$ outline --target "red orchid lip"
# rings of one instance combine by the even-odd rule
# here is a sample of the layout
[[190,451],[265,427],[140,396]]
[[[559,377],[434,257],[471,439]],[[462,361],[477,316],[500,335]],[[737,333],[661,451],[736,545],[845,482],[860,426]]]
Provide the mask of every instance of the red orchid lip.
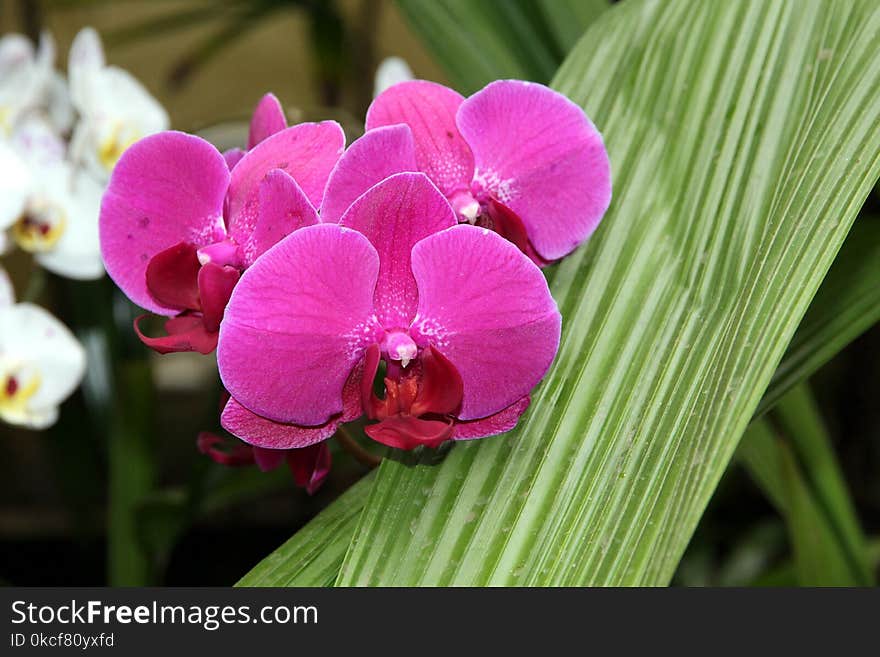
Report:
[[362,386],[362,397],[365,410],[369,418],[379,420],[377,424],[365,427],[365,431],[372,439],[389,446],[404,449],[412,449],[420,445],[435,447],[452,437],[455,420],[454,413],[460,408],[463,394],[463,385],[460,375],[452,363],[431,345],[420,351],[416,359],[405,368],[398,367],[395,377],[384,377],[386,396],[381,400],[372,389],[379,362],[379,345],[374,345],[367,349]]
[[210,353],[216,349],[219,327],[225,307],[240,276],[240,272],[237,268],[212,262],[201,264],[196,244],[182,242],[159,253],[149,261],[146,271],[147,289],[158,305],[183,311],[165,322],[166,336],[148,337],[141,330],[140,324],[146,314],[135,319],[134,327],[138,336],[144,344],[162,354],[186,351],[194,351],[204,354]]

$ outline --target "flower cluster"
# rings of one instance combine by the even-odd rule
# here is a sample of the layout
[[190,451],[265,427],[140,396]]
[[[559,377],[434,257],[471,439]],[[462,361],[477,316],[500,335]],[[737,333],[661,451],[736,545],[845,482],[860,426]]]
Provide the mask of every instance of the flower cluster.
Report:
[[0,38],[0,251],[11,241],[34,255],[39,264],[58,275],[76,279],[100,278],[104,271],[100,255],[97,225],[101,196],[112,169],[125,149],[140,138],[168,128],[168,115],[139,82],[124,70],[106,65],[100,39],[95,31],[87,27],[76,36],[69,55],[67,80],[54,69],[55,47],[51,35],[43,34],[36,50],[27,38],[13,34]]
[[288,126],[275,96],[265,96],[253,116],[248,149],[221,153],[199,137],[169,131],[145,138],[128,149],[115,169],[103,201],[100,222],[101,247],[108,273],[135,303],[166,318],[166,335],[141,339],[159,352],[216,350],[220,376],[230,396],[221,413],[221,426],[249,445],[226,448],[218,436],[203,434],[199,447],[218,461],[236,464],[310,464],[300,479],[314,489],[330,465],[325,441],[344,423],[366,416],[368,437],[401,450],[485,437],[510,430],[529,406],[531,391],[548,371],[558,348],[562,320],[540,268],[568,254],[593,232],[611,200],[610,167],[601,136],[579,107],[543,85],[518,81],[496,81],[467,99],[438,84],[414,80],[395,84],[378,95],[368,111],[365,134],[345,149],[343,130],[333,121]]

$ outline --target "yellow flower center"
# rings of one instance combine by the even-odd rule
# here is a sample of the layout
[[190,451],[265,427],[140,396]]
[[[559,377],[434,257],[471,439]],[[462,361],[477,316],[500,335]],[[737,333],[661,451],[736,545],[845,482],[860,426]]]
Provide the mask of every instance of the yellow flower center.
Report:
[[50,251],[55,245],[65,230],[66,222],[66,217],[62,208],[55,204],[45,201],[31,202],[26,211],[12,227],[11,232],[13,238],[22,249],[31,253],[44,253]]
[[40,387],[40,377],[34,373],[26,382],[19,378],[17,373],[13,372],[0,376],[0,416],[14,423],[19,423],[25,420],[28,416],[27,404]]
[[129,131],[125,135],[122,123],[116,122],[101,143],[98,152],[98,158],[103,167],[109,172],[114,168],[124,151],[136,141],[138,140],[138,136],[132,136]]

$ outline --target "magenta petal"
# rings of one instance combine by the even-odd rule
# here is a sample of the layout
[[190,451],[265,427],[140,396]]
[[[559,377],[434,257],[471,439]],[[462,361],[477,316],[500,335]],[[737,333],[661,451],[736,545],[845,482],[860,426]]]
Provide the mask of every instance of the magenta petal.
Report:
[[395,415],[376,424],[365,426],[364,431],[372,440],[396,449],[411,450],[421,446],[435,448],[453,436],[453,425],[451,420],[426,420],[406,415]]
[[197,438],[197,447],[200,452],[208,456],[216,463],[229,467],[236,467],[250,465],[255,462],[255,448],[234,439],[230,440],[222,438],[210,432],[200,432]]
[[213,352],[217,345],[218,335],[216,331],[207,331],[202,316],[186,314],[170,318],[165,323],[165,328],[167,335],[153,338],[147,336],[141,331],[140,322],[145,316],[144,314],[134,320],[134,329],[141,342],[155,351],[161,354],[181,352],[197,352],[205,355]]
[[542,258],[552,260],[565,256],[594,231],[610,203],[611,195],[610,163],[601,135],[580,108],[564,96],[540,84],[512,80],[493,82],[469,98],[462,104],[457,117],[458,128],[473,151],[476,167],[475,179],[523,220],[533,246]]
[[172,309],[162,307],[152,299],[146,285],[146,269],[151,257],[183,241],[203,246],[215,241],[218,232],[223,232],[222,213],[230,173],[223,157],[209,142],[197,137],[169,131],[144,138],[127,149],[114,169],[102,203],[99,222],[101,251],[108,274],[131,300],[143,308],[159,314],[170,314]]
[[460,94],[446,87],[432,82],[418,80],[400,83],[389,88],[374,100],[367,112],[366,125],[368,131],[379,127],[404,123],[410,127],[415,142],[416,158],[419,169],[428,175],[445,195],[450,196],[455,192],[469,189],[474,170],[474,158],[469,147],[456,126],[456,114],[464,99]]
[[198,273],[198,286],[205,328],[209,333],[218,331],[225,307],[240,276],[240,271],[234,267],[223,266],[210,262],[201,267]]
[[492,436],[512,430],[516,425],[520,417],[527,409],[530,403],[530,396],[527,395],[508,407],[490,416],[474,420],[456,422],[453,429],[452,440],[468,440]]
[[547,371],[557,351],[560,336],[561,318],[541,271],[513,245],[491,231],[468,225],[460,225],[424,239],[413,248],[412,270],[418,285],[419,296],[418,313],[411,332],[418,343],[434,345],[457,369],[463,381],[462,409],[457,416],[463,420],[483,418],[502,410],[529,393]]
[[251,446],[253,453],[253,459],[255,463],[261,471],[266,472],[273,470],[279,466],[285,459],[287,454],[287,450],[282,450],[268,449],[255,446]]
[[259,256],[295,230],[301,227],[317,224],[319,220],[317,212],[295,180],[282,170],[273,170],[268,172],[259,185],[258,203],[251,206],[251,212],[243,212],[233,227],[232,237],[241,246],[246,266],[252,264]]
[[355,229],[367,236],[379,255],[379,274],[374,297],[374,304],[379,321],[386,329],[407,327],[415,314],[418,294],[410,266],[412,248],[420,240],[436,232],[456,225],[456,219],[449,203],[425,175],[420,173],[400,173],[385,179],[358,198],[340,220],[340,225]]
[[145,273],[146,285],[152,299],[163,306],[175,310],[168,314],[176,315],[178,311],[189,310],[201,310],[201,304],[199,294],[198,279],[201,266],[198,258],[196,245],[188,243],[180,243],[162,251],[151,258],[147,265]]
[[247,153],[231,172],[227,220],[228,229],[231,234],[239,234],[255,224],[255,218],[259,205],[259,186],[265,175],[274,169],[282,169],[295,180],[315,208],[319,207],[329,175],[344,150],[345,137],[340,126],[334,120],[318,123],[303,123],[283,130],[267,138]]
[[251,149],[270,136],[284,130],[287,126],[286,117],[279,101],[272,93],[266,93],[255,108],[251,121],[247,149]]
[[246,151],[240,148],[233,148],[223,152],[223,156],[230,170],[245,156]]
[[277,454],[284,454],[280,450],[308,446],[325,440],[334,434],[339,424],[339,420],[334,420],[316,427],[306,427],[289,423],[276,422],[250,411],[231,397],[222,411],[221,425],[229,432],[258,449],[264,448]]
[[329,473],[332,463],[332,459],[329,447],[326,443],[320,443],[305,448],[288,450],[287,455],[288,466],[293,476],[296,485],[305,489],[309,495],[313,495],[322,485]]
[[218,360],[221,378],[232,396],[249,409],[272,420],[310,426],[319,425],[343,410],[343,387],[347,378],[361,358],[366,347],[380,338],[373,314],[372,296],[379,270],[379,257],[363,234],[329,223],[299,229],[261,256],[243,275],[234,290],[221,325]]
[[360,394],[360,386],[363,367],[358,365],[349,377],[343,389],[343,410],[341,414],[334,416],[324,424],[316,427],[305,427],[293,424],[275,422],[251,412],[232,397],[228,400],[222,412],[221,423],[224,428],[237,437],[254,446],[258,464],[267,451],[271,451],[275,454],[284,453],[279,450],[298,448],[315,444],[332,436],[341,423],[357,419],[362,413]]
[[349,206],[362,194],[375,184],[396,173],[405,172],[415,172],[419,170],[415,158],[415,149],[411,130],[405,125],[394,125],[371,130],[351,144],[337,163],[328,181],[321,211],[321,221],[328,223],[338,222]]

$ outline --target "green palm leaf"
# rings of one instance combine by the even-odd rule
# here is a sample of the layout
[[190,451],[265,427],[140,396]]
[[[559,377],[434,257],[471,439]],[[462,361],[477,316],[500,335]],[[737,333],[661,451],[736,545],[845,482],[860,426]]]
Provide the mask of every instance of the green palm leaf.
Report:
[[[869,326],[880,320],[880,287],[875,282],[880,279],[880,224],[869,219],[861,219],[854,226],[810,306],[759,405],[759,410],[770,406],[768,399],[779,400],[788,388],[812,375],[817,369]],[[353,489],[310,523],[308,531],[301,531],[254,568],[239,584],[258,586],[306,586],[325,581],[332,582],[342,562],[346,548],[354,534],[360,513],[369,495],[369,485],[363,485]],[[774,447],[765,441],[746,441],[750,435],[747,431],[739,450],[750,449],[749,466],[769,496],[781,507],[781,468],[764,468],[778,463],[760,447]],[[337,571],[329,579],[324,558],[330,554]],[[766,435],[767,427],[753,421],[749,432]],[[344,522],[331,521],[333,531],[326,531],[327,515]],[[835,467],[833,457],[829,462]]]
[[518,429],[505,437],[456,446],[439,466],[418,454],[383,463],[338,582],[350,584],[666,584],[799,321],[877,175],[880,146],[880,10],[870,2],[626,3],[607,11],[576,47],[553,84],[583,106],[605,132],[615,173],[616,198],[608,217],[590,245],[558,268],[551,284],[565,319],[560,356]]

